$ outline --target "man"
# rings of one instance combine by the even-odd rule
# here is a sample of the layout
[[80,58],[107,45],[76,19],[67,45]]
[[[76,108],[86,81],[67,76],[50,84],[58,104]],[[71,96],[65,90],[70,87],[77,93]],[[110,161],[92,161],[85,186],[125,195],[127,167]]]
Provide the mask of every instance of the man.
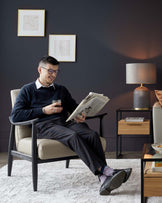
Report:
[[[38,67],[39,77],[36,81],[29,84],[23,86],[20,91],[18,95],[13,109],[12,108],[11,117],[14,122],[24,121],[36,118],[40,119],[36,125],[37,131],[37,136],[39,139],[43,138],[54,139],[59,141],[64,144],[76,153],[96,176],[97,174],[101,182],[100,195],[108,195],[114,189],[119,187],[122,183],[127,181],[131,173],[132,168],[127,169],[115,170],[109,167],[106,162],[105,157],[100,140],[99,135],[88,127],[88,126],[85,122],[85,115],[80,116],[76,117],[74,121],[66,122],[67,116],[68,118],[68,113],[72,113],[77,106],[77,104],[68,91],[65,87],[57,84],[53,83],[59,71],[59,62],[54,58],[50,56],[46,56],[41,59]],[[55,100],[59,100],[62,102],[52,102]]]

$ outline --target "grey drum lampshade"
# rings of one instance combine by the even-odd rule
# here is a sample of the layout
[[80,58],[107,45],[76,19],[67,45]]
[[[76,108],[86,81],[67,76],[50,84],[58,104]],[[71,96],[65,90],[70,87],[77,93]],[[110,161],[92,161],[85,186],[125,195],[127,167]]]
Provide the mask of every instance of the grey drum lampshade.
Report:
[[152,84],[156,83],[156,65],[152,63],[129,63],[131,64],[126,64],[126,83],[129,84],[141,84],[141,86],[136,88],[134,91],[133,96],[134,96],[133,100],[133,104],[135,109],[148,109],[150,106],[150,94],[148,88],[144,87],[143,88],[143,84]]
[[151,63],[133,63],[129,64],[126,64],[126,83],[129,84],[152,84],[156,83],[156,65]]

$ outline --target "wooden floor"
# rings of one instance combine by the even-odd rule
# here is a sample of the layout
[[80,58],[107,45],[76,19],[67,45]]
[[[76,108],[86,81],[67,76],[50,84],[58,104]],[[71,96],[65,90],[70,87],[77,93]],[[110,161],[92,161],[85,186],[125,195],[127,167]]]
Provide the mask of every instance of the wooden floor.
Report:
[[[135,152],[132,151],[128,152],[123,152],[122,155],[123,155],[122,158],[125,159],[140,159],[142,155],[142,152]],[[6,151],[6,153],[4,152],[5,153],[0,153],[0,168],[7,164],[8,159],[8,155]],[[115,159],[116,157],[116,152],[106,152],[106,158],[109,159]]]

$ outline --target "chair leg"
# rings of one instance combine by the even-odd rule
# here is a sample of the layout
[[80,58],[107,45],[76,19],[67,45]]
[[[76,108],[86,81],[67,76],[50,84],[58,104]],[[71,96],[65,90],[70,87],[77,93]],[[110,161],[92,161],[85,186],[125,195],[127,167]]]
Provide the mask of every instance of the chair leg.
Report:
[[37,156],[38,158],[37,146],[37,142],[36,131],[37,131],[35,126],[33,122],[32,124],[32,168],[33,184],[33,190],[36,191],[37,191],[38,174],[38,163]]
[[14,134],[15,130],[15,126],[13,125],[11,125],[10,134],[9,140],[8,153],[8,176],[11,176],[12,166],[13,161],[13,157],[11,153],[11,150],[13,150],[15,139],[15,135]]
[[37,191],[37,187],[38,177],[38,166],[37,162],[33,162],[32,165],[32,171],[33,185],[33,190],[36,191]]
[[13,157],[9,152],[8,157],[8,176],[11,176],[12,166],[13,161]]
[[69,168],[70,159],[69,159],[67,160],[66,161],[66,168]]

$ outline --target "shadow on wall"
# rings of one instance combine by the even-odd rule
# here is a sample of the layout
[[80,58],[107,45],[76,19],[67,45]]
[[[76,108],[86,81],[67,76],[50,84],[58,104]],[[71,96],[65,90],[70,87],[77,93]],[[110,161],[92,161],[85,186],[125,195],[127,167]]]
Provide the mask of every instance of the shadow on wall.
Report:
[[[128,92],[124,94],[119,95],[114,98],[113,97],[113,101],[111,105],[115,107],[116,109],[121,108],[128,108],[128,109],[133,107],[133,93],[134,89],[132,87],[132,91]],[[150,106],[151,108],[156,100],[157,100],[155,95],[154,90],[150,90]]]

